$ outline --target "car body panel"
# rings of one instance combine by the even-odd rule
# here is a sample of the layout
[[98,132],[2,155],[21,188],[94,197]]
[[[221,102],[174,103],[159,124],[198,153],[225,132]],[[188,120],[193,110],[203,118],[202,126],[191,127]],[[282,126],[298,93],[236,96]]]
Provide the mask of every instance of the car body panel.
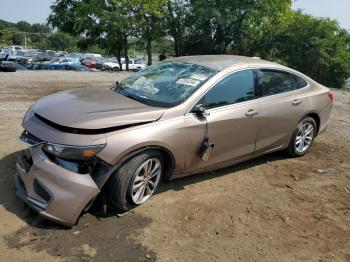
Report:
[[257,119],[254,117],[247,117],[246,113],[251,109],[259,110],[256,100],[245,103],[240,103],[233,105],[223,107],[216,109],[208,110],[209,116],[206,117],[208,122],[208,138],[210,143],[214,144],[210,159],[208,161],[204,161],[199,157],[198,150],[203,142],[205,130],[205,119],[202,119],[193,114],[189,114],[185,119],[185,127],[188,131],[187,145],[185,166],[187,171],[192,173],[203,168],[210,168],[232,160],[236,160],[253,154],[255,150],[255,143],[257,135]]
[[34,112],[42,117],[60,125],[69,127],[89,129],[97,129],[153,121],[159,119],[166,109],[151,107],[121,95],[107,88],[86,88],[84,89],[78,89],[69,91],[65,91],[48,96],[38,101],[33,107]]
[[[205,66],[218,70],[218,73],[203,84],[186,100],[178,105],[170,108],[160,108],[152,107],[123,96],[109,89],[97,88],[88,88],[58,93],[39,100],[27,113],[22,124],[25,130],[45,142],[76,146],[106,145],[97,155],[98,159],[116,169],[129,157],[143,150],[158,148],[170,154],[173,163],[172,178],[203,172],[223,167],[288,147],[293,132],[299,121],[307,115],[316,116],[319,120],[319,133],[323,132],[327,126],[332,104],[327,94],[329,90],[301,73],[281,65],[255,58],[221,55],[174,58],[173,60]],[[98,188],[89,175],[75,174],[51,162],[39,147],[31,150],[35,163],[28,173],[18,170],[27,190],[27,196],[22,194],[22,199],[35,208],[35,204],[25,197],[30,197],[37,201],[43,201],[30,191],[34,178],[38,179],[58,196],[58,201],[47,204],[44,210],[37,210],[44,216],[64,224],[72,225],[86,204],[98,194]],[[254,100],[208,109],[206,117],[193,114],[192,109],[210,89],[227,76],[238,71],[248,69],[256,71],[263,68],[270,68],[295,74],[303,78],[309,84],[304,88],[261,98],[257,92]],[[207,163],[201,159],[199,152],[206,135],[206,121],[208,125],[208,140],[215,146]],[[101,133],[84,134],[58,130],[52,123],[63,126],[88,130],[97,130],[112,127],[121,127]],[[62,197],[74,202],[72,197],[77,198],[76,203],[68,204]],[[246,115],[251,108],[259,113],[252,115]],[[293,103],[297,98],[301,103]],[[82,192],[80,197],[75,193]]]
[[[71,172],[67,172],[61,167],[51,162],[43,152],[40,147],[31,148],[33,159],[33,165],[28,174],[17,162],[17,174],[25,185],[25,196],[24,192],[20,192],[21,188],[17,186],[17,193],[28,200],[36,200],[37,205],[32,204],[41,215],[62,224],[70,226],[74,225],[82,211],[91,199],[95,197],[100,191],[93,180],[89,175],[82,175]],[[33,181],[36,179],[41,185],[45,186],[45,189],[49,192],[51,199],[48,203],[35,192],[33,186]],[[70,208],[67,210],[67,205]]]

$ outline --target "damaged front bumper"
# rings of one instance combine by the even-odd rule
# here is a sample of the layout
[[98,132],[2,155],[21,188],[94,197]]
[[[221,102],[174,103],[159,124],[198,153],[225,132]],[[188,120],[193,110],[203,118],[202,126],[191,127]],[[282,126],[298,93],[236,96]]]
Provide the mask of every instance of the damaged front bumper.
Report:
[[41,215],[46,218],[67,226],[73,226],[76,222],[82,212],[99,193],[102,186],[101,179],[108,168],[106,165],[101,168],[94,168],[92,174],[81,174],[73,172],[53,162],[45,153],[40,145],[28,149],[21,154],[16,165],[17,169],[15,180],[17,190],[15,194]]

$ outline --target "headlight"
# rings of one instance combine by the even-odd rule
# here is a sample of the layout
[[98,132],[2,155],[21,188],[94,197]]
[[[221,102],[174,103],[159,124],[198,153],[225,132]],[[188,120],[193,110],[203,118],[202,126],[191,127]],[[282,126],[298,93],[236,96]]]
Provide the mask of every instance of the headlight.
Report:
[[84,161],[88,161],[90,160],[99,152],[105,147],[105,144],[101,145],[87,146],[69,146],[65,145],[53,144],[48,143],[43,146],[43,150],[48,154],[55,157],[67,160]]

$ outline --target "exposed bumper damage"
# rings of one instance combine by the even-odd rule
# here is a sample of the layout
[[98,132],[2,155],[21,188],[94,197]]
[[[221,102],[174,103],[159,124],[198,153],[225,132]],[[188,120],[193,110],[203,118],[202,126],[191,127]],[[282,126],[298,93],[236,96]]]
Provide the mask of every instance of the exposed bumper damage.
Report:
[[25,154],[21,155],[17,163],[17,174],[15,179],[17,190],[17,195],[26,203],[43,216],[49,219],[68,226],[73,226],[84,209],[94,197],[96,197],[100,190],[93,177],[88,174],[80,174],[74,173],[52,162],[45,154],[39,146],[31,149]]

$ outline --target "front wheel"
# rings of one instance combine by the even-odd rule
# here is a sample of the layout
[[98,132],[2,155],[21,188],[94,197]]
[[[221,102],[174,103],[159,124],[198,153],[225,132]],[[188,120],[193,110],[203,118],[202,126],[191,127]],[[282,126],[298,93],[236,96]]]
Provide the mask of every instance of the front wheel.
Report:
[[108,182],[106,190],[107,196],[116,207],[123,210],[128,210],[147,201],[154,193],[159,183],[164,170],[164,163],[162,154],[157,151],[147,151],[134,157],[121,166],[121,168],[114,173]]
[[310,117],[306,117],[300,121],[296,128],[294,132],[288,148],[288,151],[291,156],[302,156],[306,154],[308,152],[312,145],[317,131],[317,127],[316,123],[314,119]]

